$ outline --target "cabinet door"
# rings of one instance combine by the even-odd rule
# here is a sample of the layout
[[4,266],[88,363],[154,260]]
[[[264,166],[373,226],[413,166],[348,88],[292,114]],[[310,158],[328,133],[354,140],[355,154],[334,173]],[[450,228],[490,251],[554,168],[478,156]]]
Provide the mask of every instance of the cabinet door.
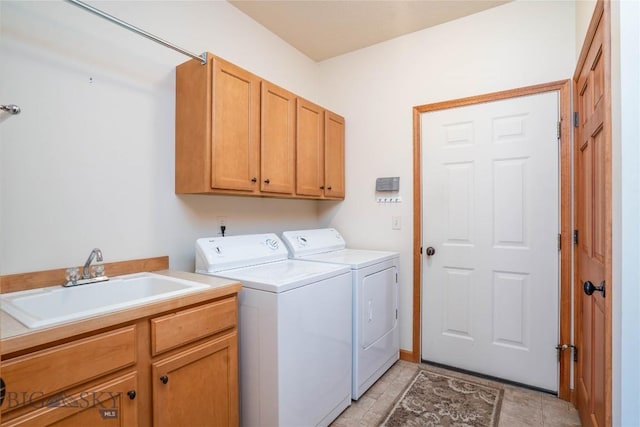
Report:
[[299,97],[297,100],[297,127],[296,144],[297,150],[296,173],[296,193],[300,195],[322,197],[324,188],[324,110],[320,107]]
[[257,182],[260,178],[258,172],[259,163],[260,113],[260,79],[247,71],[223,60],[215,57],[213,71],[213,115],[211,151],[212,160],[211,165],[211,185],[213,189],[239,190],[250,192],[256,192],[259,188]]
[[343,117],[329,111],[325,111],[325,162],[324,169],[325,183],[324,196],[327,198],[334,198],[343,199],[345,195],[345,122]]
[[261,106],[261,112],[262,116],[261,125],[261,192],[292,194],[294,190],[295,146],[295,95],[269,82],[262,81]]
[[3,421],[2,427],[40,427],[44,426],[67,427],[81,427],[92,426],[117,427],[138,426],[138,411],[137,380],[136,373],[132,372],[102,383],[76,388],[72,391],[59,393],[58,395],[38,401],[28,402],[18,402],[21,396],[15,397],[17,403],[30,405],[34,409],[28,412],[22,411],[18,417]]
[[235,332],[184,351],[152,364],[153,418],[153,426],[236,426],[239,422],[238,398],[237,335]]

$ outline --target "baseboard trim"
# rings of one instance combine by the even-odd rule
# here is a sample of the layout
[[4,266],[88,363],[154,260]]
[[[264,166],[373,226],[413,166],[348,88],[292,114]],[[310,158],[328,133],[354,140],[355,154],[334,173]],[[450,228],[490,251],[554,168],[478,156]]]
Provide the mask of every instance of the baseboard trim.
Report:
[[400,360],[401,360],[418,363],[419,359],[415,357],[414,353],[411,351],[400,349],[399,354],[399,356]]

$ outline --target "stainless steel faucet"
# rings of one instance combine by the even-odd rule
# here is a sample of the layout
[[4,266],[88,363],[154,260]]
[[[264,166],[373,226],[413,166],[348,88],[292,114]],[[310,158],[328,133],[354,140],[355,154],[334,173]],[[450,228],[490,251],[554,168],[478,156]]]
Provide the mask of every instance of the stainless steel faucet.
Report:
[[92,283],[110,280],[104,273],[104,266],[101,264],[95,264],[94,269],[93,276],[90,267],[95,258],[96,263],[102,263],[103,259],[103,254],[99,248],[94,248],[91,252],[83,267],[82,277],[78,279],[78,268],[74,267],[67,269],[67,282],[62,286],[68,287]]
[[102,262],[103,260],[103,256],[101,250],[98,248],[94,248],[91,252],[83,267],[83,271],[82,278],[84,279],[88,279],[91,277],[90,272],[90,266],[95,256],[97,262]]

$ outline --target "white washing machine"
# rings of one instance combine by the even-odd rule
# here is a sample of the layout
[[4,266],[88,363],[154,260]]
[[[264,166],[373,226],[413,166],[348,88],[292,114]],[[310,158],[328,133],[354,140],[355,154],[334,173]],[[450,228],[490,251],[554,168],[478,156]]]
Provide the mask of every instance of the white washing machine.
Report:
[[288,231],[283,233],[283,239],[289,248],[293,258],[325,263],[343,264],[350,267],[352,274],[353,310],[353,336],[352,399],[356,400],[399,359],[398,292],[399,254],[394,252],[353,249],[346,248],[346,242],[336,229],[316,229],[312,230]]
[[274,233],[225,237],[203,238],[196,241],[196,272],[236,280],[242,283],[243,288],[239,294],[239,362],[241,425],[253,427],[264,426],[326,426],[351,404],[351,368],[352,332],[350,327],[352,314],[350,270],[347,266],[288,259],[288,249]]

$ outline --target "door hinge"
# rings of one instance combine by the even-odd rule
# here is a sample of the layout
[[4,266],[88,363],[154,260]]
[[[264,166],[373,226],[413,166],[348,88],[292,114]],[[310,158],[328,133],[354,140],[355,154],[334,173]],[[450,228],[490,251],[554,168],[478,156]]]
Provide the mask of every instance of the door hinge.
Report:
[[562,351],[570,348],[573,354],[573,361],[576,362],[578,361],[578,348],[575,346],[571,344],[559,344],[555,347],[557,351],[558,361],[560,361],[561,357],[561,353]]
[[423,252],[423,247],[420,247],[420,253],[422,256]]
[[577,128],[579,127],[579,114],[578,112],[574,112],[573,115],[574,127]]
[[395,273],[395,282],[398,283],[398,273]]
[[560,140],[561,138],[561,121],[558,121],[557,124],[557,139]]
[[561,233],[558,233],[558,244],[557,242],[558,247],[558,251],[561,251],[561,245],[562,247],[561,242],[562,242],[561,239]]
[[577,245],[579,241],[579,233],[577,229],[576,228],[573,232],[573,243]]
[[397,321],[398,318],[398,309],[396,309],[395,312],[395,317]]

